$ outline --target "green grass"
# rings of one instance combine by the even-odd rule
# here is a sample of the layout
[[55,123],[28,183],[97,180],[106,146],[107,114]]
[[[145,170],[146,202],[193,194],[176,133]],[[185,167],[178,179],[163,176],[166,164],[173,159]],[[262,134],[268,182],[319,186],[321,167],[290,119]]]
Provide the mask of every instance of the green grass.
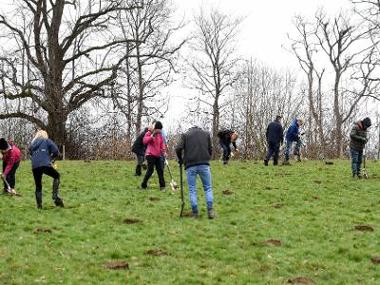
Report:
[[[61,193],[67,207],[63,209],[54,207],[51,198],[51,178],[44,177],[44,210],[35,209],[34,186],[29,162],[23,162],[17,174],[17,189],[23,197],[0,196],[0,284],[284,284],[297,277],[305,277],[317,284],[380,284],[380,266],[372,263],[370,259],[380,255],[380,162],[369,161],[368,165],[370,180],[352,180],[350,173],[349,161],[335,161],[333,165],[326,165],[321,162],[311,161],[296,163],[292,166],[264,167],[262,163],[233,161],[226,167],[219,162],[213,162],[212,167],[216,220],[207,220],[204,196],[199,184],[199,205],[201,212],[201,219],[179,218],[180,202],[180,193],[159,192],[157,175],[151,178],[148,192],[137,189],[142,179],[132,176],[135,163],[120,161],[102,161],[88,163],[80,161],[59,162],[59,170],[62,176]],[[106,268],[106,264],[113,261],[127,261],[130,269],[112,270]],[[361,224],[370,225],[375,231],[357,231],[355,226]],[[280,240],[281,246],[264,243],[269,239]],[[178,169],[175,163],[170,163],[178,183]],[[124,223],[124,219],[137,219],[141,222],[133,224]],[[147,254],[149,250],[157,252],[158,256]],[[186,190],[186,211],[189,205]],[[228,189],[232,195],[222,194]],[[171,181],[166,173],[166,181]]]

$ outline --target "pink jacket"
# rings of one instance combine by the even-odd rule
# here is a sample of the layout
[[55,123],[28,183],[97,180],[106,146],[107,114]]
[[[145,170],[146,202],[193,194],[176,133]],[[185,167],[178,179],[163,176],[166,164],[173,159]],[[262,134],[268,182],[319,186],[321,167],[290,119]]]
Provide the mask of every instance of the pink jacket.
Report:
[[3,172],[4,175],[8,175],[9,173],[12,169],[15,163],[19,162],[21,158],[21,152],[17,146],[11,143],[9,143],[11,147],[4,155],[3,153],[3,162],[4,162],[6,166]]
[[165,147],[163,142],[163,138],[161,134],[162,133],[156,133],[153,138],[152,133],[152,132],[148,130],[145,135],[143,139],[143,143],[148,146],[147,147],[145,152],[145,156],[150,156],[159,157],[165,153]]

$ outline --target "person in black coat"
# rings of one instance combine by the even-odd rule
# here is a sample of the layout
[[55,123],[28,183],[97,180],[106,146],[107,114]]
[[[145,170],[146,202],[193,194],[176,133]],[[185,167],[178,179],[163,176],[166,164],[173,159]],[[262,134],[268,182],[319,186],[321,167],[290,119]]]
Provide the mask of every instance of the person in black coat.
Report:
[[284,137],[283,134],[283,128],[280,121],[281,121],[282,117],[280,116],[276,116],[275,120],[268,125],[266,132],[266,137],[268,148],[267,154],[264,160],[264,165],[268,166],[268,163],[272,156],[273,154],[273,163],[274,165],[278,165],[278,161],[279,155],[280,145],[283,144]]
[[237,137],[238,139],[238,134],[235,130],[225,129],[218,132],[217,135],[219,139],[220,146],[222,147],[223,153],[223,163],[225,166],[228,162],[230,158],[231,154],[231,142],[236,152],[237,151],[238,151],[236,143]]
[[145,128],[137,137],[132,146],[132,152],[135,153],[136,157],[137,165],[136,164],[135,176],[141,176],[141,172],[145,158],[146,145],[143,143],[143,139],[146,133],[149,129],[150,128]]

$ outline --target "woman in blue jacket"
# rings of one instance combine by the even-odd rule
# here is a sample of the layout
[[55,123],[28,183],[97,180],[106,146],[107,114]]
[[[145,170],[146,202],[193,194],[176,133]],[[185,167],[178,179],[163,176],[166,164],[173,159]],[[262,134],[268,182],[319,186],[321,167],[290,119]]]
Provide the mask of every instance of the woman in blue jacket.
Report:
[[42,209],[42,179],[43,173],[53,178],[53,188],[52,197],[55,205],[60,207],[64,207],[63,200],[60,198],[59,193],[60,175],[54,167],[52,162],[55,158],[59,156],[59,151],[57,145],[53,141],[48,138],[47,132],[43,130],[38,130],[29,148],[29,152],[31,156],[32,168],[35,184],[35,193],[37,208]]

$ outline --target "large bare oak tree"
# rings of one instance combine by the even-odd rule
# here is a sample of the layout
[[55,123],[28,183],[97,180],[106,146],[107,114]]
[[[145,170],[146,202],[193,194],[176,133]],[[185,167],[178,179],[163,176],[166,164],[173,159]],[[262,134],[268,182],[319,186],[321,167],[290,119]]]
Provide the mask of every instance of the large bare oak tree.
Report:
[[127,42],[136,43],[136,41],[127,39],[114,33],[113,25],[117,25],[116,15],[122,10],[140,9],[135,5],[131,6],[127,0],[92,0],[86,1],[48,0],[17,0],[13,6],[18,9],[0,15],[1,35],[6,38],[7,49],[3,52],[0,69],[2,79],[0,92],[1,108],[0,119],[11,118],[23,118],[48,131],[50,136],[59,144],[64,144],[66,139],[66,123],[70,114],[95,97],[108,95],[103,90],[114,82],[120,65],[124,59],[118,52]]

